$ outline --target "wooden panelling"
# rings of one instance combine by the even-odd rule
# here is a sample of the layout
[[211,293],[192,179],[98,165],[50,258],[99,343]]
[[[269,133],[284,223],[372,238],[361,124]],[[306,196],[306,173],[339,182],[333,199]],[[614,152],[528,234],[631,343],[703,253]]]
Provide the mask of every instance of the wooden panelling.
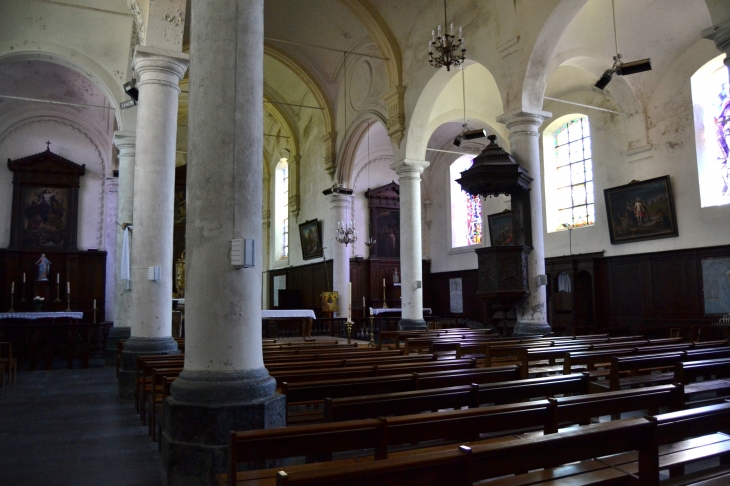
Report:
[[266,273],[267,277],[266,279],[269,291],[269,303],[268,308],[273,309],[279,307],[274,307],[273,277],[282,275],[286,276],[286,289],[299,291],[303,308],[312,309],[319,315],[321,308],[321,301],[320,296],[323,291],[331,289],[332,281],[332,260],[326,262],[327,269],[325,275],[325,262],[320,262],[308,265],[278,269],[272,270]]
[[[483,316],[489,315],[489,308],[485,301],[477,297],[478,281],[478,270],[468,270],[451,272],[431,273],[428,284],[430,290],[428,294],[426,307],[432,307],[434,316],[466,316],[475,319],[483,320]],[[449,280],[454,278],[461,278],[462,282],[463,314],[454,314],[450,312],[450,293]]]

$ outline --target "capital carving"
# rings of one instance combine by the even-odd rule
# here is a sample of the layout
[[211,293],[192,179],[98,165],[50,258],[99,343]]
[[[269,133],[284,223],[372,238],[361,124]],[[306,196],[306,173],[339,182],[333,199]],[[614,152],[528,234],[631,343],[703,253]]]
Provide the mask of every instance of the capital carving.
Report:
[[390,168],[394,170],[398,175],[400,180],[420,180],[420,175],[430,164],[430,162],[426,161],[411,159],[403,159],[392,164],[391,164]]
[[497,117],[497,121],[506,125],[510,132],[510,139],[516,136],[526,136],[539,137],[538,129],[545,120],[552,117],[552,113],[543,111],[534,111],[518,109],[504,114]]
[[332,177],[334,176],[336,169],[337,154],[336,148],[337,132],[328,132],[321,140],[324,144],[324,170]]
[[405,130],[405,118],[404,99],[405,87],[401,86],[395,86],[380,97],[386,103],[388,116],[387,122],[388,134],[394,143],[399,146],[404,136]]
[[134,157],[136,152],[136,132],[132,131],[115,131],[114,133],[113,142],[119,151],[120,157]]
[[714,26],[702,31],[702,37],[714,41],[717,49],[727,54],[725,61],[726,66],[730,67],[730,18]]
[[133,66],[135,71],[139,77],[138,87],[148,84],[156,84],[165,86],[180,92],[179,84],[189,66],[189,55],[187,54],[146,46],[137,46],[133,58]]

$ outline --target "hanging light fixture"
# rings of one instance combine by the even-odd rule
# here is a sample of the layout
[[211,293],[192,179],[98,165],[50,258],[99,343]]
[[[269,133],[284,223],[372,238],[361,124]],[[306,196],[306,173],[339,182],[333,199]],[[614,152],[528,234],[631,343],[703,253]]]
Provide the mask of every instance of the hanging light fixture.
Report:
[[[370,124],[368,124],[367,131],[367,159],[368,181],[368,192],[370,189],[370,151],[369,134]],[[365,242],[365,244],[368,248],[372,248],[376,243],[376,239],[372,238],[372,229],[370,224],[368,224],[368,237]],[[369,201],[369,196],[368,199],[368,216],[370,212]]]
[[432,31],[432,36],[429,42],[429,63],[437,69],[446,66],[448,72],[451,66],[458,66],[464,62],[466,50],[462,27],[458,28],[458,40],[454,34],[454,23],[450,24],[448,33],[445,32],[447,23],[446,0],[444,0],[444,32],[442,33],[441,25],[438,26],[437,31]]
[[621,60],[622,56],[618,51],[616,25],[614,0],[612,0],[612,8],[614,35],[616,55],[613,57],[614,63],[610,69],[606,70],[594,85],[598,89],[603,90],[610,82],[614,74],[623,76],[648,71],[652,69],[650,58],[640,60],[626,63]]
[[[346,245],[346,246],[357,241],[357,232],[355,229],[354,221],[350,220],[351,221],[341,221],[337,223],[338,227],[335,231],[335,240]],[[343,183],[336,183],[331,187],[331,192],[334,193],[352,195],[352,189],[345,189]],[[349,207],[346,208],[346,213],[349,212]]]

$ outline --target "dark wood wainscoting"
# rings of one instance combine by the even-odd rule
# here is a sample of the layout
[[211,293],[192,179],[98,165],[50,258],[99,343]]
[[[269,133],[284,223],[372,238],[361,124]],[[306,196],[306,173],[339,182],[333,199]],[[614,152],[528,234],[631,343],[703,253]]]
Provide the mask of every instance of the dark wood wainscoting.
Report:
[[300,266],[295,266],[267,271],[268,299],[268,309],[281,309],[291,307],[280,301],[280,306],[274,306],[274,276],[286,276],[286,289],[289,291],[287,297],[298,302],[296,307],[307,309],[312,309],[319,314],[321,307],[321,293],[331,288],[332,282],[332,259],[325,262],[319,262],[312,264]]
[[[569,333],[575,328],[580,333],[581,329],[588,332],[612,330],[652,335],[666,334],[669,328],[686,328],[699,324],[708,324],[717,321],[719,316],[705,315],[702,270],[702,260],[709,258],[730,258],[730,245],[723,246],[609,257],[603,257],[599,254],[566,256],[546,259],[546,269],[550,277],[549,294],[550,325],[566,328]],[[557,286],[559,272],[569,273],[572,286],[572,293],[559,292]]]
[[[424,295],[424,307],[432,307],[434,315],[448,317],[460,317],[465,316],[484,323],[485,316],[489,315],[488,304],[476,295],[478,288],[478,269],[448,272],[431,273],[429,281],[429,293]],[[462,278],[463,313],[455,314],[450,312],[450,279]]]

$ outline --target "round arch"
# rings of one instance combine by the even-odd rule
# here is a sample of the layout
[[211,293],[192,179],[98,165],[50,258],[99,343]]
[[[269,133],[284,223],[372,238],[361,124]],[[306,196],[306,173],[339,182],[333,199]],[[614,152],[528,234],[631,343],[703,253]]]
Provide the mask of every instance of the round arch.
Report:
[[[137,118],[133,116],[123,116],[119,104],[127,98],[121,83],[116,80],[108,71],[95,61],[82,53],[68,47],[53,43],[44,43],[42,50],[30,51],[18,51],[0,56],[0,65],[10,63],[24,61],[43,61],[61,65],[77,72],[90,80],[103,92],[107,99],[114,108],[115,116],[119,130],[133,130]],[[22,45],[22,41],[17,44]]]
[[346,135],[342,150],[339,151],[339,155],[335,179],[349,187],[352,183],[352,177],[356,154],[359,146],[371,123],[381,123],[387,129],[387,123],[379,113],[372,111],[368,111],[360,114],[350,126]]

